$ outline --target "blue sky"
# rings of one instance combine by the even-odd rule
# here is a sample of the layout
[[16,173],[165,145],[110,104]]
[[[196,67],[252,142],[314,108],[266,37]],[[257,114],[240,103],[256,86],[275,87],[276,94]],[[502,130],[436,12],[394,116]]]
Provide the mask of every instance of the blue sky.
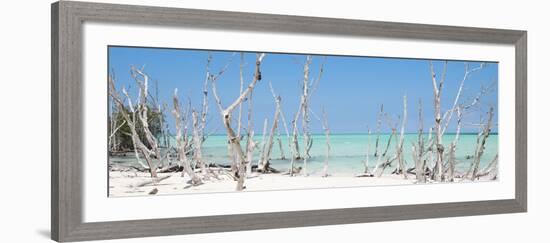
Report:
[[[311,98],[311,108],[320,115],[323,106],[327,112],[332,133],[365,133],[368,125],[373,131],[376,125],[376,116],[380,104],[384,104],[385,111],[397,121],[397,116],[402,114],[403,96],[407,94],[408,106],[407,132],[416,132],[418,125],[418,100],[422,98],[424,114],[424,127],[428,129],[433,123],[433,93],[428,60],[410,59],[337,56],[314,56],[311,68],[311,77],[317,77],[321,63],[324,62],[324,72],[318,88]],[[136,86],[130,75],[130,66],[142,67],[153,80],[150,84],[150,92],[155,95],[155,83],[158,82],[159,101],[172,107],[172,96],[174,89],[178,88],[181,101],[190,99],[194,108],[201,110],[202,92],[208,51],[175,49],[123,47],[109,47],[109,72],[116,75],[118,89],[124,86],[136,97]],[[271,121],[275,107],[274,101],[269,89],[269,81],[282,98],[282,106],[288,123],[298,109],[302,82],[305,55],[267,53],[261,67],[263,77],[254,90],[254,120],[256,133],[261,133],[264,118]],[[217,81],[218,90],[225,107],[239,95],[239,75],[240,53],[219,51],[212,51],[211,71],[217,72],[230,61],[228,69]],[[466,82],[461,100],[468,103],[485,86],[496,85],[498,80],[498,63],[487,63],[483,69],[472,74]],[[449,61],[447,75],[442,94],[442,111],[451,107],[465,69],[465,61]],[[463,132],[477,132],[477,126],[467,124],[477,123],[491,105],[498,111],[498,86],[493,91],[483,96],[481,106],[465,114]],[[207,130],[219,133],[224,132],[218,110],[210,93],[210,112]],[[245,56],[245,86],[251,81],[254,70],[255,53],[247,52]],[[312,117],[312,129],[314,133],[322,133],[321,124]],[[433,61],[438,78],[443,66],[443,61]],[[168,112],[167,119],[173,132],[173,116]],[[469,62],[471,68],[479,66],[480,62]],[[456,122],[452,121],[449,132],[454,131]],[[384,122],[383,132],[390,131]],[[496,111],[494,120],[499,119]]]

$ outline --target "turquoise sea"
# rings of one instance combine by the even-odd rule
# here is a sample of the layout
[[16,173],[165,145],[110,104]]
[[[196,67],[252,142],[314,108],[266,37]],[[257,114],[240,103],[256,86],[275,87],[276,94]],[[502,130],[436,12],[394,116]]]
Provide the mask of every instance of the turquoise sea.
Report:
[[[331,134],[330,138],[331,142],[331,153],[329,159],[329,173],[333,175],[351,175],[362,173],[364,169],[364,162],[366,158],[367,148],[370,139],[370,145],[369,168],[371,169],[375,166],[377,158],[373,157],[375,146],[376,134]],[[205,140],[203,151],[204,157],[208,163],[226,164],[230,164],[227,149],[227,139],[226,135],[211,135]],[[318,135],[313,135],[313,145],[310,151],[311,158],[308,159],[307,170],[310,175],[315,175],[321,173],[326,156],[326,148],[325,135],[320,134]],[[466,170],[469,166],[472,160],[467,157],[473,155],[476,146],[477,134],[461,134],[456,152],[457,166],[457,170]],[[283,151],[287,159],[281,160],[281,153],[276,139],[273,147],[271,165],[274,168],[283,171],[288,170],[290,162],[290,151],[288,145],[288,140],[286,136],[281,136],[283,147]],[[498,151],[498,134],[491,134],[487,140],[485,152],[481,161],[482,167],[490,162],[494,157]],[[414,167],[414,162],[412,156],[412,144],[417,141],[418,134],[405,134],[404,153],[407,167]],[[390,136],[388,133],[380,135],[379,151],[382,152],[385,147]],[[443,139],[446,146],[454,140],[455,134],[446,134]],[[395,150],[395,138],[394,138],[386,156],[392,156]],[[134,163],[133,159],[119,159],[112,158],[111,162]],[[260,145],[255,151],[254,163],[257,163],[259,156]],[[261,135],[255,137],[255,141],[261,142]],[[296,166],[302,166],[302,161],[296,161]],[[303,144],[303,138],[299,137],[300,146]],[[303,147],[299,147],[303,156]],[[389,173],[393,170],[389,169],[385,173]],[[245,146],[244,140],[241,146]]]

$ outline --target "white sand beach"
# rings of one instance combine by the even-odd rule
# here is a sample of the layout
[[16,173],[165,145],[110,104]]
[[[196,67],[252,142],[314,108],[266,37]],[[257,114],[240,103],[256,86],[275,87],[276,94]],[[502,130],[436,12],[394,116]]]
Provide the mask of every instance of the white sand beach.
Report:
[[[190,186],[187,182],[191,179],[187,176],[182,177],[181,172],[159,173],[156,179],[151,178],[149,173],[139,172],[117,171],[110,171],[109,196],[114,197],[177,194],[204,193],[229,192],[234,192],[237,182],[228,176],[221,176],[217,179],[213,178],[201,185],[197,186]],[[245,191],[280,190],[303,189],[328,188],[347,187],[351,185],[355,187],[366,186],[399,185],[414,184],[415,180],[413,176],[409,176],[408,180],[403,179],[403,175],[384,175],[380,177],[328,176],[330,177],[310,176],[301,176],[303,175],[292,176],[281,174],[263,174],[255,173],[245,181]]]

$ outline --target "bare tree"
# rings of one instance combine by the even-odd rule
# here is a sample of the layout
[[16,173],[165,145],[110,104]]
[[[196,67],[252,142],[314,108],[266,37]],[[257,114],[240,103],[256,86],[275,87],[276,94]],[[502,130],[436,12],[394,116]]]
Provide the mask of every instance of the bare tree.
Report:
[[[203,95],[202,108],[200,116],[200,124],[192,129],[196,129],[201,139],[200,140],[199,144],[195,144],[197,150],[202,150],[202,145],[206,139],[205,134],[208,112],[209,107],[208,106],[208,87],[209,81],[212,77],[210,71],[210,64],[212,60],[212,55],[210,52],[207,59],[206,70],[206,75],[205,79],[203,83]],[[224,72],[221,70],[218,77]],[[204,161],[200,160],[202,161],[198,163],[202,163]],[[214,77],[214,80],[218,78]]]
[[443,87],[445,81],[447,66],[447,61],[444,62],[442,74],[440,79],[438,81],[435,73],[433,64],[430,60],[430,66],[432,81],[434,97],[434,111],[435,123],[434,128],[435,136],[436,158],[436,166],[434,178],[437,181],[442,181],[444,176],[443,171],[443,164],[444,146],[442,143],[443,138],[443,134],[441,114],[441,95]]
[[277,142],[279,147],[280,157],[278,157],[282,160],[286,160],[286,158],[285,154],[281,137],[280,128],[279,126],[277,129]]
[[415,162],[415,171],[417,182],[424,183],[426,182],[426,178],[425,174],[426,168],[426,161],[424,158],[425,146],[423,134],[423,111],[422,106],[423,106],[421,98],[419,99],[418,108],[418,134],[417,143],[412,146],[413,159]]
[[321,64],[317,78],[311,81],[309,76],[310,74],[310,66],[312,61],[312,57],[313,56],[309,55],[306,57],[306,61],[304,65],[304,75],[303,79],[301,103],[302,115],[302,125],[304,141],[304,148],[303,167],[302,174],[306,176],[308,175],[307,168],[307,163],[309,158],[311,158],[310,152],[313,142],[311,134],[310,123],[310,112],[309,105],[313,92],[317,89],[318,85],[323,73],[324,67],[324,62]]
[[[269,83],[270,90],[271,92],[273,97],[276,102],[276,107],[278,114],[285,129],[289,147],[291,150],[292,142],[289,134],[289,130],[287,126],[285,117],[283,111],[282,112],[281,97],[277,95],[270,81]],[[280,159],[282,160],[286,160],[285,156],[281,138],[280,131],[280,126],[277,126],[277,140],[279,145],[280,155]]]
[[363,174],[365,175],[369,175],[370,177],[369,170],[369,159],[371,151],[371,132],[370,128],[367,128],[368,133],[367,131],[368,136],[367,139],[366,154],[364,162],[364,170]]
[[[244,77],[243,73],[244,69],[244,53],[241,52],[240,55],[239,75],[240,77],[240,88],[239,93],[241,93],[243,92],[244,84]],[[242,101],[239,105],[239,109],[237,123],[237,136],[240,137],[241,137],[241,133],[242,113],[242,107],[243,103]]]
[[247,141],[246,166],[246,173],[247,175],[251,175],[252,173],[252,169],[253,153],[256,146],[256,142],[253,140],[254,134],[254,130],[249,130],[247,137],[248,137]]
[[456,106],[457,118],[457,125],[454,139],[450,146],[449,152],[448,169],[448,175],[446,179],[450,181],[454,181],[456,164],[456,151],[458,143],[460,136],[462,124],[462,110],[460,106]]
[[292,177],[294,170],[294,160],[304,159],[304,173],[308,174],[306,170],[307,164],[306,153],[302,159],[300,152],[298,138],[298,120],[301,114],[302,116],[302,126],[304,134],[303,133],[305,145],[303,146],[305,147],[304,151],[309,151],[308,147],[310,143],[310,135],[305,133],[309,131],[309,111],[306,110],[308,106],[307,104],[310,85],[309,80],[310,71],[310,67],[312,60],[312,56],[308,55],[304,64],[303,68],[302,93],[300,99],[299,108],[297,112],[296,112],[292,121],[292,154],[290,170],[290,174]]
[[378,155],[376,167],[373,170],[373,176],[380,177],[383,173],[386,168],[390,166],[394,161],[398,159],[397,149],[395,154],[391,157],[387,157],[387,153],[394,137],[395,137],[396,141],[396,145],[398,148],[399,142],[397,139],[397,123],[392,121],[392,120],[387,113],[382,113],[382,109],[378,119],[381,120],[382,116],[384,116],[388,125],[391,129],[391,133],[389,137],[385,148],[383,153]]
[[117,124],[117,117],[114,116],[116,115],[115,108],[115,102],[113,101],[112,103],[113,105],[111,109],[110,122],[109,133],[108,142],[109,148],[111,152],[119,150],[118,149],[118,143],[117,136],[116,136],[119,130],[127,123],[124,119],[121,124]]
[[[300,98],[299,109],[295,114],[294,118],[292,122],[293,127],[294,159],[301,159],[298,140],[298,128],[297,130],[299,116],[302,115],[302,124],[305,120],[304,116],[308,118],[309,111],[305,112],[308,106],[306,103],[308,100],[308,95],[310,86],[309,79],[310,71],[310,67],[312,60],[312,56],[308,55],[304,64],[303,71],[302,89],[302,93]],[[306,146],[306,148],[308,143],[309,139],[305,133],[304,137]],[[303,125],[303,129],[304,131],[309,128],[307,124]],[[308,114],[303,115],[307,112]]]
[[[263,157],[262,163],[258,166],[258,171],[262,172],[266,172],[266,171],[269,166],[269,162],[271,158],[271,154],[273,146],[274,138],[276,132],[278,127],[279,119],[281,112],[281,97],[278,95],[276,95],[271,84],[272,83],[269,83],[271,91],[274,97],[276,107],[275,109],[273,121],[270,133],[268,138]],[[282,146],[279,147],[282,149]]]
[[325,134],[326,146],[326,154],[323,167],[322,176],[323,177],[327,177],[329,176],[328,171],[328,167],[330,155],[331,148],[330,141],[330,130],[328,122],[328,116],[326,111],[324,107],[323,107],[322,111],[323,117],[321,118],[314,113],[316,112],[310,111],[321,124]]
[[235,155],[235,157],[238,161],[238,170],[237,175],[238,179],[237,188],[238,191],[242,191],[244,188],[244,183],[246,175],[246,161],[245,156],[240,144],[240,139],[235,132],[231,124],[231,115],[234,110],[239,106],[250,93],[254,88],[257,83],[261,78],[260,66],[265,55],[264,53],[260,53],[262,54],[257,54],[255,66],[255,70],[252,82],[248,86],[246,90],[241,93],[233,103],[227,107],[223,108],[221,100],[217,92],[216,85],[216,80],[211,80],[213,94],[220,110],[220,114],[221,116],[229,138],[229,142]]
[[265,117],[264,122],[262,136],[261,144],[260,157],[257,164],[258,168],[260,168],[261,167],[264,160],[265,152],[267,144],[266,141],[267,129],[268,123],[268,119],[266,118]]
[[[207,93],[208,95],[208,85],[209,81],[213,85],[226,71],[233,60],[234,53],[230,60],[220,69],[217,73],[213,74],[210,71],[210,65],[212,61],[212,55],[213,54],[209,53],[206,66],[206,79],[204,83],[203,98],[203,111],[201,123],[202,125],[202,130],[204,130],[206,123],[206,118],[208,109]],[[228,156],[232,162],[231,169],[235,174],[237,173],[238,163],[236,157],[236,152],[232,151],[233,147],[229,141],[227,145],[228,151]],[[217,104],[220,111],[224,109],[221,107],[221,103],[217,100]],[[203,139],[204,141],[204,131],[202,131]],[[231,140],[228,133],[228,141]],[[218,98],[214,97],[216,99]]]
[[491,180],[496,180],[498,177],[498,153],[497,153],[491,162],[476,175],[476,178],[484,177],[485,176],[489,178]]
[[246,159],[246,173],[249,177],[250,176],[252,172],[252,165],[254,149],[256,148],[257,144],[254,140],[254,125],[252,117],[253,107],[253,99],[252,101],[253,95],[253,91],[251,91],[248,96],[247,103],[248,109],[247,120],[247,133],[246,152],[247,150]]
[[[471,69],[468,63],[465,63],[465,69],[463,77],[458,88],[458,90],[455,96],[452,108],[444,113],[442,118],[441,111],[441,94],[445,81],[447,66],[447,62],[445,60],[441,77],[437,80],[433,64],[430,60],[430,67],[434,96],[434,112],[435,122],[434,126],[435,138],[434,142],[436,155],[436,162],[432,177],[437,181],[441,181],[446,180],[445,175],[445,167],[443,162],[444,158],[445,147],[443,144],[442,139],[452,119],[454,113],[458,112],[459,104],[465,82],[471,74],[484,68],[485,64],[483,63],[478,67]],[[449,153],[452,163],[446,163],[450,166],[449,170],[454,178],[454,151],[450,151]],[[451,150],[455,149],[456,144],[451,144]]]
[[488,117],[486,123],[482,125],[482,129],[479,133],[477,137],[477,143],[472,164],[467,174],[471,174],[471,180],[477,179],[480,162],[485,150],[486,142],[490,134],[492,126],[493,112],[493,107],[491,106],[487,115]]
[[376,130],[377,136],[375,143],[375,150],[374,157],[379,157],[378,148],[379,148],[380,132],[382,120],[383,110],[383,104],[381,104],[380,107],[380,109],[377,116],[377,126]]
[[200,166],[202,176],[206,179],[208,179],[208,175],[206,163],[203,159],[202,152],[202,146],[203,138],[201,132],[202,134],[202,129],[200,126],[198,113],[193,108],[192,115],[192,119],[193,131],[192,135],[193,151],[193,160],[197,163],[195,163],[199,168]]
[[[454,113],[457,112],[458,106],[460,105],[459,102],[461,98],[465,82],[468,79],[472,73],[482,70],[485,66],[485,64],[481,62],[480,66],[476,67],[477,68],[470,69],[470,65],[466,62],[465,64],[464,62],[465,69],[464,74],[459,86],[457,93],[456,93],[452,108],[445,113],[443,117],[443,119],[445,122],[442,132],[444,134],[452,119]],[[479,100],[479,97],[478,97],[473,101],[476,102]],[[484,91],[482,90],[483,91],[479,94],[481,95]]]
[[404,178],[407,179],[407,170],[405,166],[404,153],[403,155],[404,134],[405,128],[407,120],[407,96],[403,96],[403,113],[402,122],[399,141],[396,145],[396,154],[398,162],[398,168],[396,169],[396,173],[399,174],[403,174]]
[[298,138],[297,120],[299,116],[300,112],[301,111],[297,111],[294,118],[292,121],[292,133],[291,146],[290,144],[291,149],[291,153],[289,175],[292,176],[294,175],[294,169],[295,171],[294,164],[295,160],[301,159],[299,150],[300,152]]
[[330,130],[328,122],[328,116],[326,111],[323,107],[323,123],[322,121],[323,130],[325,131],[326,143],[326,155],[323,170],[323,175],[321,176],[325,177],[329,176],[328,171],[328,166],[330,155],[331,150],[330,139]]
[[[124,118],[130,129],[130,134],[136,156],[137,162],[141,164],[145,169],[149,169],[152,177],[157,177],[157,166],[160,162],[162,158],[161,157],[156,139],[149,130],[147,110],[147,98],[148,76],[139,70],[132,68],[132,75],[140,87],[138,101],[137,110],[135,109],[131,99],[125,89],[122,89],[122,93],[127,97],[129,113],[127,111],[123,101],[116,89],[114,80],[112,76],[109,76],[109,94],[115,102],[120,113]],[[137,122],[140,122],[142,129],[150,148],[144,144],[139,135]],[[141,153],[146,161],[147,165],[142,164],[139,158],[139,153]],[[137,75],[141,75],[143,79],[139,79]],[[153,162],[156,157],[157,162]]]
[[[179,102],[177,94],[177,90],[175,88],[173,98],[173,104],[174,108],[172,112],[175,120],[176,134],[176,141],[178,156],[179,160],[184,172],[191,178],[191,185],[197,185],[202,184],[201,179],[195,174],[187,157],[186,144],[187,142],[183,140],[187,138],[187,134],[182,134],[182,125],[187,118],[185,117],[181,118],[181,111]],[[195,128],[196,126],[197,120],[197,113],[193,110],[193,122]],[[194,130],[194,138],[196,132],[198,135],[198,131]]]

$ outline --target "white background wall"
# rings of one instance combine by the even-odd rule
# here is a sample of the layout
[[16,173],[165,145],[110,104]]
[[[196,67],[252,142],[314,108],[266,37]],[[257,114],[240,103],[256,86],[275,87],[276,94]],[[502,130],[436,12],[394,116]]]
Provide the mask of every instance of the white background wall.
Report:
[[[258,242],[368,242],[400,241],[415,242],[435,241],[450,242],[461,242],[536,241],[547,242],[547,221],[550,214],[550,202],[549,183],[545,176],[550,169],[547,152],[549,115],[548,111],[550,82],[547,77],[549,68],[550,38],[548,11],[544,1],[432,1],[428,0],[402,1],[385,0],[372,2],[344,0],[322,2],[318,0],[281,0],[275,1],[249,0],[127,1],[122,2],[174,3],[187,8],[196,8],[360,19],[484,27],[520,29],[529,31],[529,178],[529,212],[525,214],[515,214],[392,222],[239,232],[122,240],[113,242]],[[50,7],[51,1],[3,1],[0,11],[0,164],[3,169],[0,173],[0,242],[45,242],[49,240],[50,205]]]

